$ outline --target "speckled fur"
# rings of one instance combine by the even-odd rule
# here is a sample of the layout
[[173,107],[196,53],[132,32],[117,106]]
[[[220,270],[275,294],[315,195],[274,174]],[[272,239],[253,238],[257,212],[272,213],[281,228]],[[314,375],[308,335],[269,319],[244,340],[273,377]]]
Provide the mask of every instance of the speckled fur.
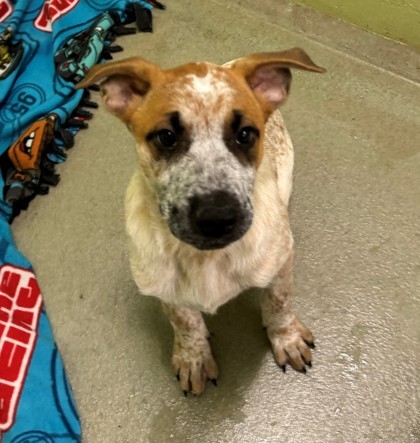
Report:
[[[205,312],[215,313],[218,307],[244,290],[252,287],[265,288],[270,284],[292,251],[293,243],[288,221],[287,202],[291,192],[291,175],[293,159],[293,149],[287,134],[284,129],[281,135],[273,135],[276,145],[267,143],[265,147],[265,156],[256,174],[252,195],[254,211],[253,223],[245,235],[239,240],[220,250],[208,251],[201,251],[181,241],[172,235],[155,202],[155,197],[141,191],[147,188],[145,176],[139,171],[134,175],[128,188],[126,200],[126,211],[127,231],[132,243],[131,263],[133,275],[143,294],[156,296],[165,302],[192,308]],[[267,123],[269,128],[281,128],[283,124],[280,112],[276,111]],[[283,170],[289,174],[287,185],[280,190],[278,185],[285,181]]]
[[[277,363],[284,369],[287,362],[304,373],[306,365],[311,365],[311,353],[314,337],[293,313],[290,306],[292,283],[293,240],[289,225],[287,208],[292,188],[293,148],[278,107],[287,97],[291,75],[287,67],[293,66],[310,71],[323,72],[301,49],[295,49],[277,53],[257,54],[230,62],[223,67],[205,63],[195,63],[164,71],[157,66],[139,59],[131,59],[97,68],[87,77],[82,86],[104,78],[103,88],[104,100],[108,108],[124,121],[136,139],[139,163],[127,189],[125,206],[127,231],[130,242],[130,263],[133,276],[142,294],[155,296],[162,301],[164,310],[174,329],[173,365],[183,391],[200,395],[204,390],[207,379],[217,379],[218,371],[208,341],[208,332],[200,312],[215,313],[217,308],[250,287],[261,288],[262,317]],[[243,214],[241,238],[219,249],[201,251],[192,235],[188,218],[188,201],[192,197],[221,189],[226,190],[239,202]],[[146,141],[146,133],[163,122],[167,113],[177,111],[191,138],[187,154],[173,162],[158,158]],[[223,130],[229,117],[237,109],[244,111],[260,132],[254,164],[244,164],[224,145]],[[136,93],[148,84],[149,92],[144,97]],[[178,215],[173,217],[174,206]]]

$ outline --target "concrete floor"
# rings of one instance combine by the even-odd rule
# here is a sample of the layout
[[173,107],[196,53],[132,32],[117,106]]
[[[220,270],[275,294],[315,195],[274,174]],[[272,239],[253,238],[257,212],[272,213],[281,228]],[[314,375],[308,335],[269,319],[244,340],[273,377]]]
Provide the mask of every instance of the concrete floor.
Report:
[[100,108],[87,131],[80,133],[67,162],[59,168],[63,181],[45,197],[39,197],[14,222],[13,228],[17,244],[34,265],[79,408],[86,443],[198,442],[202,443],[311,442],[420,442],[420,88],[419,83],[420,53],[281,0],[256,1],[190,0],[168,0],[167,12],[154,12],[155,33],[121,38],[125,56],[142,55],[167,67],[196,59],[221,62],[252,52],[303,46],[318,64],[329,68],[324,76],[296,72],[292,94],[283,112],[296,149],[295,185],[290,214],[297,244],[295,309],[318,337],[313,369],[305,375],[289,371],[284,375],[275,364],[261,325],[257,299],[252,293],[242,295],[207,320],[213,334],[212,345],[221,372],[218,388],[210,384],[202,398],[183,398],[169,363],[173,334],[156,300],[139,296],[129,272],[124,231],[122,199],[132,170],[134,151],[131,139],[124,127]]

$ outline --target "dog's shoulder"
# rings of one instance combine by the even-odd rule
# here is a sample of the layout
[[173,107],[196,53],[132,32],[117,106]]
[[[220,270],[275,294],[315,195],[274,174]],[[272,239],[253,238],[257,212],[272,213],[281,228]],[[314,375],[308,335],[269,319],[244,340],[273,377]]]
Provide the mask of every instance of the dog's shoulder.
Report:
[[287,206],[291,195],[293,178],[294,154],[292,142],[286,127],[280,110],[276,110],[267,121],[265,129],[264,148],[264,159],[258,175],[262,176],[271,174],[274,172],[279,194],[283,202]]

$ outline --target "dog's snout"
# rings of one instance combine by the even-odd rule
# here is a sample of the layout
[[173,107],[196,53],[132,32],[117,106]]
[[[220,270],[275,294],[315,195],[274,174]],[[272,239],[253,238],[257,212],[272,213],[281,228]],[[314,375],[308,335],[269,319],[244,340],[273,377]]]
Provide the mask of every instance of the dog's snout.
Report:
[[191,201],[191,209],[190,216],[192,223],[198,234],[204,237],[216,239],[230,235],[234,231],[240,216],[240,210],[238,201],[233,196],[226,192],[220,191],[204,196],[194,197]]
[[219,238],[232,232],[236,223],[236,217],[223,209],[206,208],[202,209],[196,212],[196,224],[200,234],[206,237]]

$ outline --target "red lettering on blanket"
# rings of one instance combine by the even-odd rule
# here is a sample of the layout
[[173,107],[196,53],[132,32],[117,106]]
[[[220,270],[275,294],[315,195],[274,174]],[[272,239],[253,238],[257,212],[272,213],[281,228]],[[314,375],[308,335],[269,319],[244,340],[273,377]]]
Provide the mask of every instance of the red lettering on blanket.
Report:
[[0,268],[0,433],[9,429],[14,421],[19,399],[35,344],[36,343],[38,322],[42,306],[41,294],[34,274],[30,271],[6,265]]
[[12,314],[12,323],[15,325],[20,326],[27,329],[30,329],[30,325],[32,320],[32,313],[30,312],[25,311],[17,309],[14,309],[13,313]]
[[[1,387],[0,392],[0,404],[1,410],[10,410],[11,408],[11,400],[13,396],[13,391],[14,391],[13,387],[8,385],[5,385]],[[0,431],[0,436],[1,434],[1,429]]]
[[79,0],[46,0],[44,4],[42,9],[36,18],[34,22],[34,26],[41,31],[50,32],[52,31],[52,23],[67,13],[76,6]]
[[39,296],[39,288],[37,283],[35,279],[32,279],[28,282],[28,286],[21,289],[18,296],[17,303],[20,308],[30,309],[34,308],[38,300]]
[[[7,383],[8,382],[12,383],[16,381],[18,377],[20,369],[21,363],[23,360],[25,353],[25,347],[21,345],[14,343],[10,341],[5,341],[2,346],[0,350],[0,360],[2,364],[0,368],[0,380]],[[9,335],[7,338],[10,339]]]
[[15,294],[20,281],[20,276],[12,271],[10,271],[10,272],[6,270],[3,274],[1,279],[0,282],[0,292],[10,296],[11,294]]
[[13,11],[13,6],[10,2],[9,0],[0,0],[0,23],[6,20],[6,18],[10,16]]
[[9,317],[11,309],[13,304],[11,299],[0,292],[0,325],[1,323],[2,322],[6,322]]
[[29,343],[30,339],[30,332],[15,326],[10,326],[8,333],[8,337],[10,340],[14,340],[23,344]]

